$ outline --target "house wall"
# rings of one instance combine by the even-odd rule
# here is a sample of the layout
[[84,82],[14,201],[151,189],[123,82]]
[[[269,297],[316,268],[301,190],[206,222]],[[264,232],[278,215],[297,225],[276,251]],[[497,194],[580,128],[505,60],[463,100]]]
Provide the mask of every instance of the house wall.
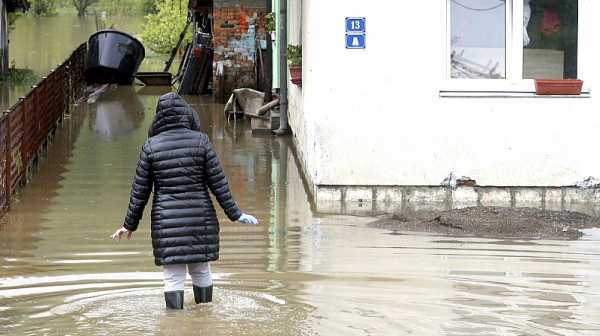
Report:
[[256,88],[255,63],[258,59],[257,50],[255,41],[258,35],[265,32],[266,13],[264,0],[250,0],[246,1],[232,0],[215,0],[213,8],[213,46],[214,50],[213,69],[213,79],[214,95],[220,100],[229,97],[234,89],[241,88]]
[[[590,176],[600,177],[600,153],[597,149],[598,97],[593,93],[600,80],[600,48],[596,38],[600,32],[600,26],[594,22],[600,11],[600,1],[579,1],[579,22],[578,73],[591,93],[575,98],[544,97],[528,94],[443,95],[440,91],[447,87],[446,0],[400,1],[376,1],[366,7],[361,0],[328,1],[302,0],[303,87],[290,89],[290,123],[305,172],[317,201],[335,201],[348,198],[397,202],[414,196],[416,188],[423,187],[424,199],[447,200],[448,192],[439,186],[452,172],[476,180],[476,187],[464,198],[481,202],[489,192],[504,200],[515,201],[515,190],[498,188],[520,188],[543,187],[533,198],[542,202],[558,196],[558,202],[565,202],[565,187]],[[366,17],[366,50],[345,50],[345,17]],[[291,8],[301,0],[291,0]],[[450,198],[456,200],[455,191]]]
[[[295,1],[291,0],[288,5],[288,45],[298,45],[302,44],[302,28],[303,22],[302,1]],[[289,115],[294,116],[301,115],[303,110],[303,92],[302,85],[292,84],[290,80],[291,78],[288,67],[286,78],[288,83],[288,105]]]

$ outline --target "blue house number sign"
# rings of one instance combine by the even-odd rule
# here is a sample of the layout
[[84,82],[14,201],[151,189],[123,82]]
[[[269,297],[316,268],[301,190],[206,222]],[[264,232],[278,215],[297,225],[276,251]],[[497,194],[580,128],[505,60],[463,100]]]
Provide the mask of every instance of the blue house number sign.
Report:
[[365,49],[365,36],[366,32],[365,25],[365,17],[346,17],[346,49]]

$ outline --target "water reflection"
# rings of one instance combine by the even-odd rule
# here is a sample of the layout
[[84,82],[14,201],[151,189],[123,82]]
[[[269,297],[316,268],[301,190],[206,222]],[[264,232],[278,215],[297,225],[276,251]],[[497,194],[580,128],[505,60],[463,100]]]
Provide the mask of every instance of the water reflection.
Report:
[[[203,129],[213,142],[240,208],[261,220],[257,226],[232,223],[221,213],[222,258],[212,265],[215,287],[214,304],[195,306],[189,282],[183,312],[164,310],[161,269],[153,264],[148,215],[130,241],[115,243],[107,237],[122,223],[141,145],[145,139],[160,92],[140,94],[136,86],[133,100],[131,87],[122,87],[94,105],[82,104],[64,122],[42,162],[0,226],[0,334],[111,334],[160,335],[206,333],[213,335],[349,335],[375,334],[396,335],[552,335],[591,334],[600,332],[600,254],[597,250],[597,239],[573,241],[538,241],[459,238],[392,234],[388,231],[367,228],[365,223],[374,219],[365,212],[363,217],[314,213],[290,137],[253,136],[246,121],[228,121],[220,104],[213,104],[210,97],[184,96],[199,115]],[[141,116],[126,115],[139,108],[146,112]]]
[[136,93],[139,97],[139,95],[154,96],[161,96],[172,91],[172,90],[171,86],[155,86],[137,85],[137,83],[138,82],[134,83],[136,86]]
[[93,131],[108,137],[118,136],[136,129],[140,126],[147,112],[152,111],[151,107],[145,108],[140,101],[133,86],[123,86],[104,97],[89,108],[89,122],[90,126]]

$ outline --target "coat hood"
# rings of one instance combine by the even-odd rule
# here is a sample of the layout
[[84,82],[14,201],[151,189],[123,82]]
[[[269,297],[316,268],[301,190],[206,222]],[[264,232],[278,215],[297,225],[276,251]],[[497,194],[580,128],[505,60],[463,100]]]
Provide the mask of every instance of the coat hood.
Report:
[[177,94],[172,92],[164,95],[159,99],[157,104],[156,113],[150,126],[148,133],[149,138],[168,130],[180,128],[185,128],[200,132],[201,130],[200,120],[195,110],[182,98]]

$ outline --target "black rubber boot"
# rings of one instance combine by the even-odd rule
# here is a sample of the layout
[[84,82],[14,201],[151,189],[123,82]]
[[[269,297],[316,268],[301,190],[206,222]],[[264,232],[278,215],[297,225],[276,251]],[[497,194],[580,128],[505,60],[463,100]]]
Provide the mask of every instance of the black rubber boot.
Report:
[[185,291],[182,290],[178,291],[172,291],[164,292],[165,296],[166,307],[172,309],[183,309],[183,304],[184,292]]
[[212,299],[213,285],[211,285],[207,287],[202,287],[194,285],[193,284],[193,288],[195,299],[196,304],[203,303],[212,302]]

